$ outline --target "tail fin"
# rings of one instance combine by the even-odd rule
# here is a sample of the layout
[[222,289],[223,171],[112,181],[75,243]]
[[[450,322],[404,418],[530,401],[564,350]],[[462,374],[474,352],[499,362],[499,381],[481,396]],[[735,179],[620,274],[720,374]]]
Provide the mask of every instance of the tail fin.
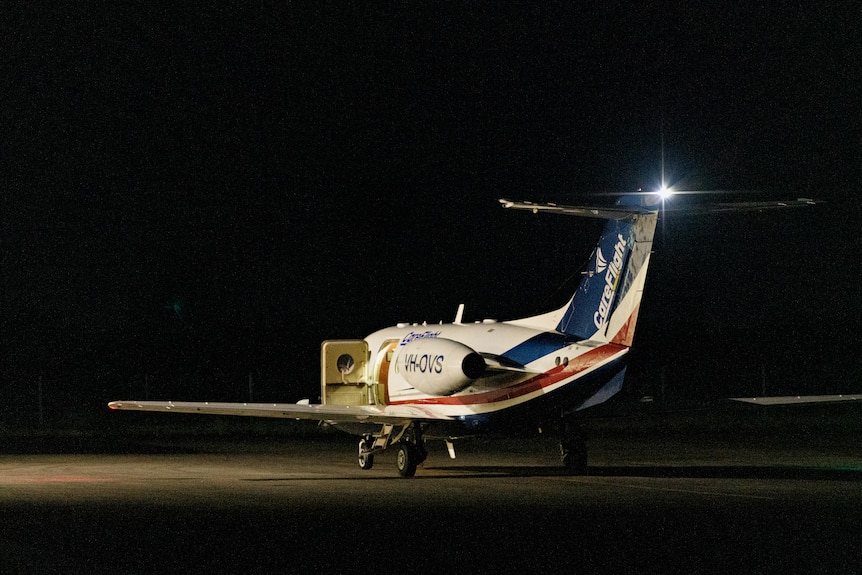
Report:
[[[511,321],[509,323],[564,333],[579,339],[618,343],[629,347],[632,342],[650,257],[661,197],[657,194],[637,194],[622,197],[617,206],[610,208],[529,203],[500,200],[504,207],[539,212],[546,212],[604,219],[609,220],[591,257],[587,271],[573,297],[562,308],[542,315]],[[680,215],[699,215],[715,213],[763,211],[805,207],[821,203],[814,199],[800,198],[795,200],[741,202],[673,208],[674,213]]]
[[615,208],[598,208],[502,202],[508,207],[582,216],[603,218],[608,220],[577,290],[567,305],[551,313],[515,321],[513,323],[555,330],[581,339],[618,343],[629,347],[632,342],[648,266],[658,214],[658,207],[647,203],[651,197],[638,195],[623,197]]

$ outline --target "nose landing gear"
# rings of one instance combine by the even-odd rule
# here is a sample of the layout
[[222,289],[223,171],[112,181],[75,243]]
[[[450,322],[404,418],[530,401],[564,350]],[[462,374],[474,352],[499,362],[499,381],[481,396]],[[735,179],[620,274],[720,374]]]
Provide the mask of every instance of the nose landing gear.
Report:
[[358,462],[361,469],[365,470],[369,470],[372,468],[374,461],[373,442],[371,437],[365,437],[360,440],[358,448]]

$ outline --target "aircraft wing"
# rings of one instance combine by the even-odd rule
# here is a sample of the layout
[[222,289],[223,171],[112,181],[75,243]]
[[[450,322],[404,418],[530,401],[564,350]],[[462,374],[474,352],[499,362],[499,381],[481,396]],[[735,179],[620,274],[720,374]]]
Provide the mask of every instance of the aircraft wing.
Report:
[[752,397],[730,398],[731,400],[741,402],[759,405],[780,405],[835,402],[852,401],[862,401],[862,394],[850,394],[848,395],[827,395],[805,396],[786,396],[764,397]]
[[413,421],[445,421],[453,418],[416,406],[356,406],[277,403],[236,403],[212,402],[132,401],[115,401],[108,404],[109,408],[116,410],[149,411],[225,415],[315,420],[322,421],[405,425]]

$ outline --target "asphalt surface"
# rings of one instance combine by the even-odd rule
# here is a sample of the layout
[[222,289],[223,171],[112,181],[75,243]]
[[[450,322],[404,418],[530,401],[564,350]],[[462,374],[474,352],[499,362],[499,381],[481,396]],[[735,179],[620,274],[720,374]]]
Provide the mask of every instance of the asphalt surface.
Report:
[[152,441],[115,454],[0,454],[0,573],[278,572],[283,573],[557,573],[862,573],[862,452],[857,444],[810,445],[780,448],[704,438],[600,438],[593,440],[589,473],[569,476],[559,467],[554,443],[548,440],[466,442],[458,446],[458,458],[450,461],[442,445],[430,444],[431,454],[414,479],[399,478],[390,453],[378,456],[372,471],[361,471],[356,464],[352,437],[301,438],[278,445],[257,440],[228,444],[223,440]]

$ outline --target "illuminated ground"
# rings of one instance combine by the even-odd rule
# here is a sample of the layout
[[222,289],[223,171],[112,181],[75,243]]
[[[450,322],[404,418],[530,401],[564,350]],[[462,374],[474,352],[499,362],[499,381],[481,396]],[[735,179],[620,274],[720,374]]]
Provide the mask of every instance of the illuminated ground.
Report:
[[850,573],[862,570],[862,458],[858,444],[820,443],[781,448],[722,437],[623,438],[600,434],[592,439],[592,466],[587,476],[567,476],[559,469],[552,441],[481,441],[462,444],[458,459],[450,462],[441,445],[432,444],[432,454],[413,480],[398,479],[391,454],[379,457],[373,470],[363,473],[354,463],[352,439],[339,436],[299,439],[281,444],[247,440],[236,446],[219,439],[155,441],[138,445],[133,453],[103,455],[53,454],[0,456],[0,573],[223,571],[268,572],[520,572],[789,572]]

